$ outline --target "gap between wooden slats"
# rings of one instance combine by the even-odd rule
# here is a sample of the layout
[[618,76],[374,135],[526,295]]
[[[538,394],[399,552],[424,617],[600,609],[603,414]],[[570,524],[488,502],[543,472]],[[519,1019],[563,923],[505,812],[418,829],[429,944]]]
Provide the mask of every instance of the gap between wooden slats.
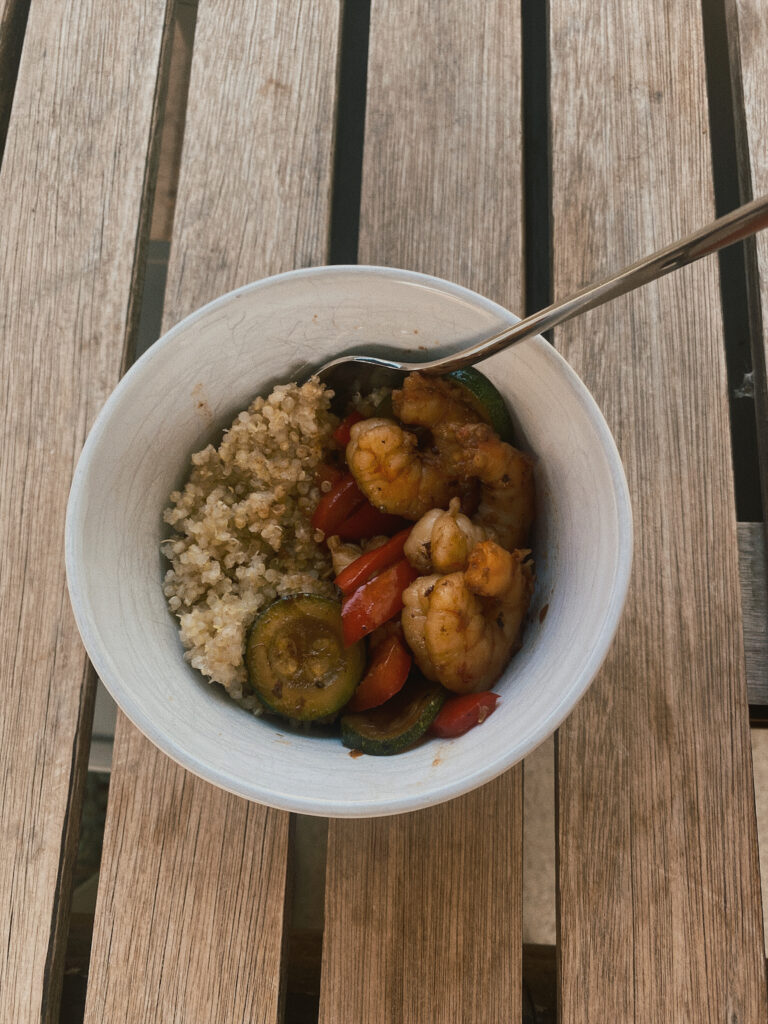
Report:
[[[768,97],[765,86],[768,70],[768,7],[760,0],[724,0],[734,100],[734,118],[737,138],[739,175],[743,201],[768,194],[768,158],[765,142],[768,131]],[[767,540],[768,534],[768,232],[763,231],[746,245],[753,366],[753,384],[756,410],[761,489]]]
[[[523,301],[520,21],[518,9],[496,1],[476,7],[456,0],[431,5],[400,0],[372,5],[359,253],[360,262],[394,265],[434,273],[468,285],[517,310]],[[520,765],[484,789],[435,808],[391,819],[330,822],[320,1019],[325,1024],[470,1020],[477,1024],[518,1019],[521,1013],[522,771]]]
[[[759,476],[757,472],[759,448],[754,403],[749,384],[753,368],[746,247],[743,243],[719,251],[716,257],[719,271],[725,357],[729,396],[729,414],[735,498],[737,519],[742,522],[762,522],[763,515]],[[738,105],[729,56],[729,38],[723,0],[701,0],[710,132],[710,147],[715,206],[718,215],[731,211],[742,202],[740,184],[736,122],[734,112]]]
[[5,840],[0,883],[0,1016],[15,1023],[57,1020],[71,881],[92,711],[93,682],[69,606],[63,564],[63,532],[66,501],[73,468],[88,427],[118,376],[140,262],[147,165],[152,159],[159,65],[168,22],[165,4],[107,6],[86,0],[74,6],[61,0],[35,1],[30,9],[0,178],[0,321],[3,339],[0,378],[4,384],[0,510],[3,553],[0,610],[0,649],[3,678],[0,757],[1,831]]
[[197,0],[176,0],[166,101],[160,131],[160,152],[149,237],[152,242],[170,243],[171,238],[184,134],[191,61],[197,9]]
[[0,167],[1,164],[23,41],[30,4],[30,0],[0,0]]
[[[716,265],[712,261],[694,266],[557,331],[555,342],[590,387],[615,434],[627,471],[635,514],[635,564],[627,608],[612,652],[591,691],[558,733],[558,798],[560,1011],[564,1024],[588,1020],[655,1021],[683,1020],[748,1022],[766,1019],[766,1000],[756,832],[747,714],[726,386]],[[690,230],[713,216],[701,22],[697,5],[611,1],[598,8],[581,0],[552,0],[550,11],[555,295],[566,292]]]
[[766,577],[766,550],[763,523],[738,523],[738,529],[740,574],[748,698],[751,705],[768,706],[768,583]]
[[[120,716],[118,720],[86,1012],[86,1022],[227,1021],[277,1021],[280,1014],[290,816],[221,792],[172,763]],[[255,5],[232,0],[201,0],[195,32],[185,131],[164,312],[164,329],[217,295],[255,279],[296,266],[321,263],[327,259],[339,13],[338,0],[313,0],[299,9],[273,0]]]

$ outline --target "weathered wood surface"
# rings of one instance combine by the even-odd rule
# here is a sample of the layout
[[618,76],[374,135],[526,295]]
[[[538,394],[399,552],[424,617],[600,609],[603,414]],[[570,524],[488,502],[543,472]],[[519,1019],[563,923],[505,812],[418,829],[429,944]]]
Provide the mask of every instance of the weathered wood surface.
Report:
[[[289,842],[289,816],[223,793],[174,765],[121,717],[118,722],[86,1015],[89,1024],[105,1022],[276,1021],[280,1013],[281,965]],[[314,0],[297,10],[276,0],[253,5],[231,0],[200,2],[196,26],[183,152],[174,225],[164,319],[166,328],[214,296],[249,281],[296,265],[325,262],[328,233],[338,19],[338,0]]]
[[449,0],[430,9],[414,0],[399,0],[395,3],[372,3],[363,178],[360,218],[360,262],[378,261],[442,276],[476,290],[518,311],[523,300],[523,182],[522,173],[520,13],[498,0],[477,6]]
[[164,325],[170,326],[198,306],[231,289],[261,277],[298,267],[321,264],[327,260],[340,0],[311,0],[299,8],[274,1],[246,6],[231,0],[211,0],[200,3],[194,44],[192,75],[164,314]]
[[0,1019],[11,1022],[57,1020],[63,952],[93,699],[93,681],[68,603],[63,562],[63,531],[69,481],[87,429],[117,378],[130,325],[135,281],[140,272],[137,233],[146,225],[145,180],[153,146],[158,72],[167,25],[166,3],[109,5],[51,0],[31,6],[0,178],[0,379],[3,383],[0,509],[0,660],[3,692],[0,746]]
[[[751,1021],[767,1019],[756,831],[747,712],[725,366],[716,262],[708,260],[558,329],[555,341],[597,398],[616,436],[628,475],[634,508],[636,536],[633,583],[616,643],[592,690],[560,730],[558,742],[560,1010],[563,1021]],[[583,0],[553,0],[550,6],[554,292],[561,295],[710,220],[714,215],[700,9],[694,4],[613,0],[598,7]]]
[[[413,0],[373,4],[371,19],[359,261],[392,265],[434,273],[473,287],[515,309],[522,303],[522,181],[519,11],[496,1],[477,8],[458,1],[427,5]],[[470,1019],[476,1024],[519,1018],[521,1011],[522,770],[518,767],[479,792],[439,807],[392,819],[330,822],[320,1019],[325,1024],[393,1020],[420,1023]]]
[[282,943],[289,817],[220,792],[178,767],[148,743],[121,714],[118,719],[86,1005],[86,1022],[227,1021],[277,1021],[280,996]]
[[746,669],[749,703],[762,706],[768,705],[768,581],[766,577],[766,550],[763,525],[759,523],[738,523],[739,552],[740,556],[739,562],[743,615]]
[[521,940],[522,888],[521,852],[522,790],[520,770],[511,772],[474,793],[430,809],[389,818],[330,821],[320,1013],[321,1024],[391,1022],[500,1021],[520,1019],[521,1009],[522,944]]

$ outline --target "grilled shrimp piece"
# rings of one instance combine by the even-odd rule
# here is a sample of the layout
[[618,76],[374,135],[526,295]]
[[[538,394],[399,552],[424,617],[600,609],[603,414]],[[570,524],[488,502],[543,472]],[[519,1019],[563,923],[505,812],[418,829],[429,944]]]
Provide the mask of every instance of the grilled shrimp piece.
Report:
[[338,576],[346,567],[358,558],[363,553],[360,545],[342,542],[338,536],[332,536],[327,539],[327,545],[331,555],[334,575]]
[[413,528],[405,544],[404,553],[413,567],[422,573],[436,572],[445,574],[462,570],[466,567],[469,555],[476,545],[487,538],[488,534],[484,528],[476,525],[460,511],[460,500],[452,497],[448,510],[433,509],[423,515]]
[[405,424],[430,429],[431,445],[420,450],[417,436],[390,419],[370,418],[353,425],[346,453],[348,465],[365,497],[380,510],[417,520],[430,510],[447,508],[450,498],[461,497],[465,510],[475,507],[479,482],[480,499],[475,522],[497,538],[509,551],[526,544],[534,512],[532,459],[500,440],[490,425],[480,421],[479,413],[463,398],[461,386],[413,372],[405,378],[402,389],[392,392],[393,409]]
[[464,572],[421,577],[407,588],[403,596],[404,606],[401,619],[406,640],[422,673],[457,694],[487,690],[499,677],[518,645],[520,632],[534,587],[533,565],[527,559],[529,551],[519,550],[510,553],[492,541],[483,541],[474,548]]
[[403,608],[401,614],[401,623],[405,639],[421,672],[430,680],[436,681],[438,677],[427,647],[426,638],[426,625],[430,607],[430,600],[436,585],[442,580],[448,578],[437,574],[433,574],[419,577],[403,591]]
[[484,423],[472,423],[459,426],[447,432],[441,451],[446,472],[479,479],[482,486],[479,506],[472,520],[494,535],[502,547],[510,551],[522,547],[527,543],[535,512],[535,491],[533,473],[533,460],[527,455],[499,439],[491,427]]
[[338,576],[347,566],[358,559],[362,554],[381,546],[388,542],[389,538],[385,536],[376,536],[365,541],[360,545],[352,543],[344,542],[336,535],[327,537],[327,546],[331,555],[334,575]]
[[478,422],[482,419],[466,398],[466,391],[459,385],[443,379],[422,374],[418,372],[413,372],[404,378],[402,388],[392,392],[392,405],[396,416],[403,423],[425,427],[434,430],[445,423],[461,424]]
[[450,499],[457,491],[456,480],[447,477],[439,453],[432,451],[420,451],[417,446],[417,438],[392,420],[381,418],[370,418],[353,425],[346,451],[347,463],[359,487],[373,505],[383,511],[416,520],[431,508],[447,505]]

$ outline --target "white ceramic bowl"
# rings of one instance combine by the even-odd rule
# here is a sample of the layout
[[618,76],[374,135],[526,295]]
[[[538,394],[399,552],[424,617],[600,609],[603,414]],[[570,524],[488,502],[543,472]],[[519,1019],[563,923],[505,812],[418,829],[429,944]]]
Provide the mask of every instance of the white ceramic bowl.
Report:
[[537,588],[523,645],[495,689],[502,697],[496,711],[482,726],[455,740],[428,742],[395,757],[352,757],[339,740],[293,734],[274,719],[251,717],[184,662],[177,627],[160,589],[166,565],[160,553],[163,508],[186,474],[191,453],[207,445],[259,393],[268,393],[275,383],[298,378],[333,355],[379,344],[399,348],[412,359],[427,358],[492,334],[517,318],[491,301],[446,281],[405,271],[371,267],[326,267],[287,273],[243,287],[201,308],[168,332],[127,373],[109,399],[91,431],[76,470],[68,508],[66,554],[70,593],[79,629],[96,670],[124,712],[162,750],[192,772],[238,795],[288,810],[332,816],[373,816],[406,811],[447,800],[485,783],[515,764],[557,728],[587,689],[608,650],[621,613],[630,574],[632,543],[631,508],[620,458],[603,416],[579,378],[543,338],[530,339],[484,362],[481,367],[507,399],[524,445],[537,456],[538,520],[535,538]]

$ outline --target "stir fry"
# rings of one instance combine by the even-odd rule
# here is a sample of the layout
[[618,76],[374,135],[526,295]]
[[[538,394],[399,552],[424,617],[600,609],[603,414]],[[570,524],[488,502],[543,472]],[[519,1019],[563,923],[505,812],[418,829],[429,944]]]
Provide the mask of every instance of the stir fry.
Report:
[[[275,603],[257,619],[248,636],[246,662],[253,688],[270,710],[299,719],[328,722],[340,715],[342,742],[354,750],[372,754],[392,754],[408,748],[427,733],[445,738],[461,735],[491,715],[500,697],[490,691],[519,647],[536,577],[529,545],[535,510],[533,459],[512,445],[509,413],[494,386],[477,371],[464,371],[453,379],[411,374],[369,414],[364,401],[350,410],[334,432],[335,456],[317,471],[322,495],[311,520],[316,539],[331,551],[340,605],[326,599],[289,597]],[[301,685],[293,685],[300,662]]]

